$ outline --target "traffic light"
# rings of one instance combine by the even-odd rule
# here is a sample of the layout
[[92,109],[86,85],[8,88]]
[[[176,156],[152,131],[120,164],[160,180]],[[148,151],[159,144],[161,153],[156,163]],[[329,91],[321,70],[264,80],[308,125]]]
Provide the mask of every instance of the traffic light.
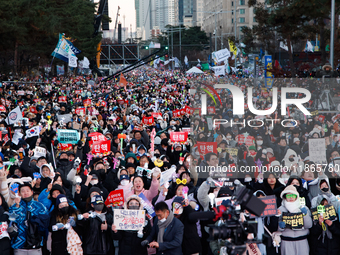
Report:
[[149,46],[144,46],[143,49],[148,50],[149,48]]
[[165,50],[168,50],[170,48],[167,46],[165,46]]

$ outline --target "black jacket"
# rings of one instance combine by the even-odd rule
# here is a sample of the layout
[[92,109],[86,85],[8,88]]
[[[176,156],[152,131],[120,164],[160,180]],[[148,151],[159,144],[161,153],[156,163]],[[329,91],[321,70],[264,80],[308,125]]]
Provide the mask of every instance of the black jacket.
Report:
[[151,226],[150,222],[146,217],[147,224],[143,229],[143,238],[139,238],[137,235],[137,231],[126,231],[120,230],[116,232],[118,233],[112,233],[114,241],[115,240],[119,240],[119,255],[146,255],[148,254],[147,249],[147,247],[143,247],[142,248],[141,243],[151,232]]
[[83,244],[82,245],[84,254],[98,255],[111,254],[110,252],[112,248],[112,231],[111,229],[113,221],[112,211],[110,209],[106,214],[106,221],[108,226],[106,231],[101,230],[102,221],[98,217],[85,219],[77,222],[77,224],[81,227],[82,239]]
[[310,242],[310,246],[311,254],[320,255],[331,255],[340,254],[340,242],[339,244],[340,236],[340,223],[338,220],[334,220],[331,226],[327,226],[329,230],[332,234],[332,239],[329,239],[325,233],[325,236],[323,241],[322,231],[323,233],[322,226],[318,223],[320,222],[314,222],[313,226],[310,230],[310,236],[311,234]]
[[199,234],[198,236],[196,220],[192,220],[190,217],[191,212],[192,213],[196,211],[189,205],[190,206],[183,207],[183,212],[179,218],[178,219],[183,223],[184,227],[184,233],[183,237],[182,246],[183,255],[189,255],[202,252],[202,249]]
[[[10,238],[6,237],[0,239],[0,254],[3,255],[10,255],[11,253],[11,242]],[[8,214],[5,214],[5,213],[4,209],[0,207],[0,223],[3,224],[7,223],[8,227],[10,223],[9,218]]]

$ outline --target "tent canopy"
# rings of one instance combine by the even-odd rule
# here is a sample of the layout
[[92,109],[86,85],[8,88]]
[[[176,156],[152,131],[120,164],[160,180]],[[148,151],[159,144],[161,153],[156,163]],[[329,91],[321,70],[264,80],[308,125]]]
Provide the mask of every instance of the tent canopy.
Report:
[[187,71],[186,74],[191,74],[192,73],[199,74],[203,74],[204,72],[200,70],[200,69],[196,67],[193,67]]

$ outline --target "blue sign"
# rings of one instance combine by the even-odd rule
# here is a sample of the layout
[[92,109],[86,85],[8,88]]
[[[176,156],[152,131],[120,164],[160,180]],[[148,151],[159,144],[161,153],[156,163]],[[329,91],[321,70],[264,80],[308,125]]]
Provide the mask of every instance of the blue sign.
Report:
[[266,55],[265,58],[265,87],[270,88],[272,88],[274,77],[272,73],[266,70],[273,68],[272,57],[271,55]]

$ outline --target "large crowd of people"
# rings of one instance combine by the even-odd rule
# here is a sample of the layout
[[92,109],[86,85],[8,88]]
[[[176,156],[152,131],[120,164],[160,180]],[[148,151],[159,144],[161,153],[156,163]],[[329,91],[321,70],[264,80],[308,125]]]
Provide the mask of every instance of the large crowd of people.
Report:
[[[274,82],[274,87],[307,88],[313,95],[312,99],[303,105],[313,114],[306,116],[294,105],[287,106],[287,116],[281,114],[280,107],[271,115],[257,116],[251,113],[246,102],[244,115],[233,115],[233,98],[231,92],[223,88],[212,91],[211,86],[218,83],[238,86],[246,95],[247,87],[253,87],[253,100],[254,108],[264,110],[272,107],[272,90],[266,88],[262,81],[242,79],[232,75],[217,79],[213,74],[189,75],[179,71],[159,70],[144,66],[126,74],[123,82],[106,81],[88,76],[76,76],[45,78],[3,78],[1,83],[0,130],[0,255],[80,254],[93,255],[120,254],[160,254],[175,255],[238,254],[236,247],[244,246],[243,252],[250,254],[286,255],[299,254],[340,254],[340,225],[339,218],[340,172],[339,113],[320,113],[314,109],[316,95],[325,87],[321,79],[286,79]],[[236,191],[244,187],[263,202],[267,196],[274,200],[274,213],[258,215],[251,214],[252,209],[237,205]],[[146,210],[143,226],[136,230],[125,230],[116,224],[115,209]],[[209,236],[210,226],[229,226],[232,231]],[[202,91],[208,95],[206,116],[202,114]],[[244,227],[247,222],[254,222],[241,230],[228,225],[232,219]],[[122,191],[122,203],[110,203],[117,191]],[[302,93],[289,93],[288,98],[303,98]],[[214,217],[200,217],[202,212],[214,212]],[[337,96],[339,92],[336,86],[330,88],[332,96]],[[229,171],[218,172],[223,166]],[[80,137],[74,139],[74,132]]]

